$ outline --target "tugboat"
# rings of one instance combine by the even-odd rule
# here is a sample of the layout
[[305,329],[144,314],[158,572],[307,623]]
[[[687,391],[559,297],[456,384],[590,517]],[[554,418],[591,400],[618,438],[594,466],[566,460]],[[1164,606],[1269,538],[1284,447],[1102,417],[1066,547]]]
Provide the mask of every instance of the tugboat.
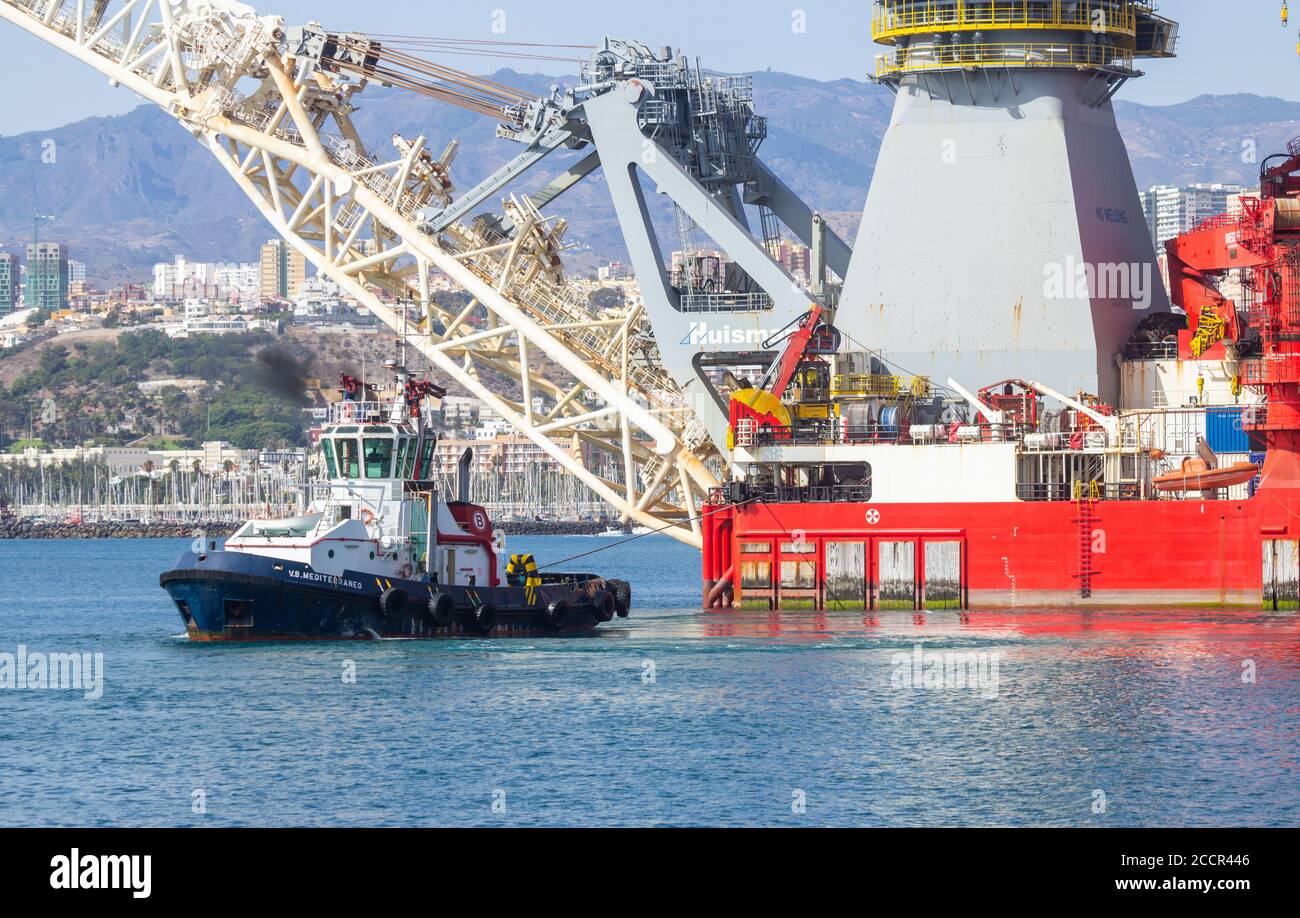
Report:
[[371,386],[344,375],[341,401],[332,404],[318,444],[322,475],[312,486],[306,514],[292,519],[247,521],[220,548],[216,540],[200,537],[159,582],[175,603],[192,641],[237,641],[518,636],[588,632],[631,610],[630,584],[585,573],[544,573],[530,555],[508,555],[484,508],[468,502],[469,449],[460,457],[457,501],[441,500],[432,477],[436,439],[425,418],[431,401],[446,394],[440,387],[414,377],[394,360],[395,390],[391,400],[377,399]]

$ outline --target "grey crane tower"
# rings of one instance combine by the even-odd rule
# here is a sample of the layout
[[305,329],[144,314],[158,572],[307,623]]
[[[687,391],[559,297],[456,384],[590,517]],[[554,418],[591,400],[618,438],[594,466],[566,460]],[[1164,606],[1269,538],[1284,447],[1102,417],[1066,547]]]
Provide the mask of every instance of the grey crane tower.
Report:
[[1137,59],[1174,56],[1178,26],[1155,12],[1155,4],[1111,0],[880,0],[874,7],[873,38],[890,49],[877,58],[876,80],[896,92],[892,119],[882,144],[836,320],[839,328],[912,373],[977,382],[1036,377],[1063,391],[1087,390],[1113,403],[1120,393],[1115,358],[1144,316],[1169,309],[1125,146],[1117,128],[1111,98],[1128,79],[1140,76]]

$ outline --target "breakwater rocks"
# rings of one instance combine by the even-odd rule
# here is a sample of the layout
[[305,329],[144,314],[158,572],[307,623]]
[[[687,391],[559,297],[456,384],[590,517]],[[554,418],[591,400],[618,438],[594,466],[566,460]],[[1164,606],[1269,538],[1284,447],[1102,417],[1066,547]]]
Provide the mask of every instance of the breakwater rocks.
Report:
[[[220,538],[234,534],[239,524],[226,521],[190,522],[155,521],[84,522],[78,523],[45,521],[19,518],[0,519],[0,539],[94,539],[117,538],[192,538],[197,530],[203,530],[209,537]],[[595,535],[604,532],[608,524],[597,522],[535,520],[531,521],[505,521],[495,528],[504,535]]]
[[139,521],[73,522],[56,522],[14,518],[0,519],[0,539],[96,539],[119,538],[151,539],[174,538],[192,538],[200,529],[210,537],[219,538],[232,535],[239,525],[226,521],[188,522],[162,521],[143,522]]
[[495,529],[505,535],[597,535],[605,531],[609,524],[596,522],[568,521],[524,520],[526,521],[503,521],[495,525]]

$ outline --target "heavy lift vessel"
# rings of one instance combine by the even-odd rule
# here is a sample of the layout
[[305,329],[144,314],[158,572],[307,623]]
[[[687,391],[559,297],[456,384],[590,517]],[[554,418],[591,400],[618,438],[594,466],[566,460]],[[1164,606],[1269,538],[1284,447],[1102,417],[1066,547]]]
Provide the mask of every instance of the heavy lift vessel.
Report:
[[[1296,499],[1296,173],[1300,144],[1266,165],[1261,200],[1176,242],[1170,253],[1174,306],[1148,284],[1147,316],[1133,333],[1135,297],[1091,285],[1044,297],[1040,272],[1055,259],[1115,281],[1154,262],[1110,100],[1145,58],[1173,57],[1178,28],[1147,0],[876,0],[872,34],[885,46],[876,79],[898,96],[852,250],[757,155],[767,131],[747,79],[712,75],[677,52],[609,38],[593,49],[576,86],[538,98],[423,59],[423,42],[298,26],[231,0],[0,0],[0,17],[163,108],[202,143],[283,238],[450,378],[474,394],[624,515],[702,549],[708,606],[855,608],[1016,605],[1069,602],[1294,604],[1297,561],[1292,509]],[[472,188],[458,192],[447,175],[456,147],[434,160],[423,138],[391,137],[397,156],[367,148],[351,117],[370,81],[412,91],[491,117],[522,152]],[[598,169],[603,173],[643,294],[639,304],[596,313],[562,275],[563,224],[541,211]],[[536,194],[501,197],[501,213],[474,213],[559,149],[585,151]],[[649,187],[674,204],[684,258],[670,269],[647,205]],[[783,225],[813,252],[806,285],[774,258]],[[478,306],[451,309],[431,295],[434,270],[471,292]],[[696,236],[697,229],[728,255],[726,271]],[[586,447],[619,461],[591,467]]]
[[[950,378],[944,392],[929,379],[900,377],[870,353],[829,350],[820,310],[813,309],[782,350],[733,355],[718,388],[729,397],[732,455],[743,475],[712,493],[705,522],[704,585],[706,607],[853,609],[979,608],[1092,604],[1153,605],[1204,604],[1296,609],[1300,514],[1300,142],[1297,138],[1284,154],[1265,160],[1259,197],[1243,196],[1240,214],[1219,216],[1167,243],[1172,301],[1187,315],[1168,314],[1143,321],[1119,361],[1124,407],[1115,408],[1081,392],[1069,397],[1037,381],[1005,380],[972,393]],[[775,369],[754,386],[744,371]]]

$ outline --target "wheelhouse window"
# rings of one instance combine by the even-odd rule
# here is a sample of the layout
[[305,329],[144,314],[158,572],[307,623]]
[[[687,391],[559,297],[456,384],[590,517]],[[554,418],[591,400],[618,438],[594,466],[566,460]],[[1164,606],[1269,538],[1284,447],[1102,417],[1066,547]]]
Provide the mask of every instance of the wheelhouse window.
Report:
[[338,438],[336,444],[338,461],[343,477],[353,479],[360,477],[360,454],[357,440],[353,438]]
[[333,447],[333,441],[329,438],[324,438],[321,442],[321,446],[328,477],[332,479],[338,477],[337,465]]
[[394,446],[394,439],[387,438],[365,438],[365,459],[366,477],[372,479],[380,479],[392,477],[392,465]]
[[401,463],[402,469],[402,477],[408,480],[413,478],[416,456],[417,440],[414,438],[406,437],[402,439]]
[[423,443],[423,453],[421,463],[421,474],[424,479],[428,480],[432,477],[432,473],[436,444],[436,438],[430,437]]

